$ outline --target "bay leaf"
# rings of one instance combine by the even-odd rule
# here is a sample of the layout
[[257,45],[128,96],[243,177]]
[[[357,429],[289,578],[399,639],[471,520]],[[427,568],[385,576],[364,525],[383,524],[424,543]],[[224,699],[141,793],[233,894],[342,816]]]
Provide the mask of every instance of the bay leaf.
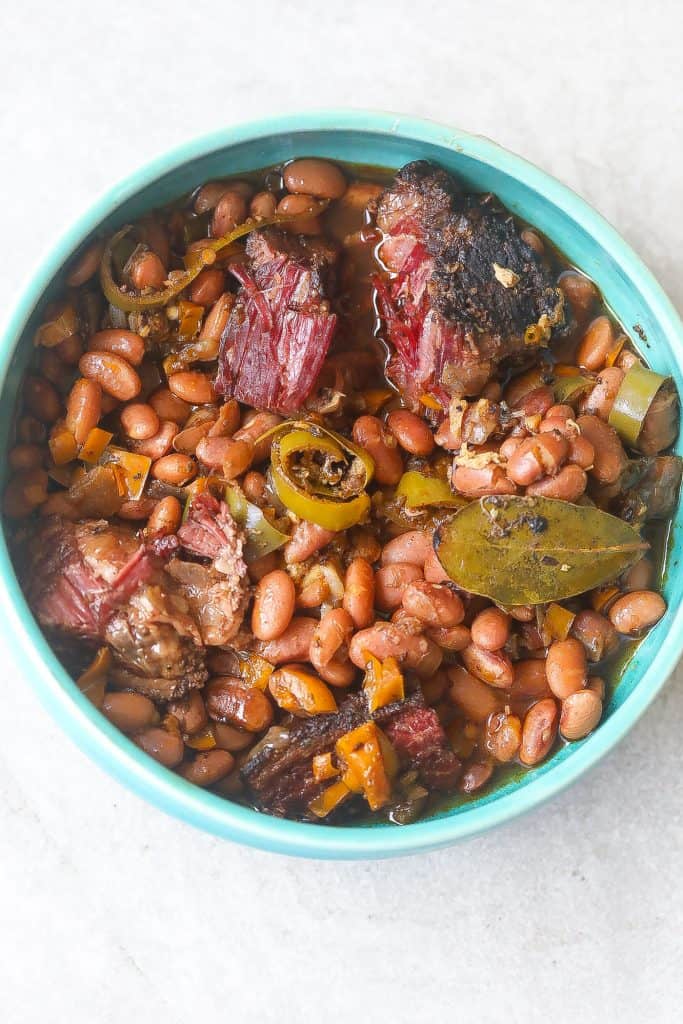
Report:
[[642,556],[648,545],[633,528],[621,520],[594,507],[581,506],[554,499],[497,495],[482,498],[471,503],[435,531],[434,544],[439,560],[451,579],[463,589],[506,605],[538,604],[565,599],[587,591],[617,577]]

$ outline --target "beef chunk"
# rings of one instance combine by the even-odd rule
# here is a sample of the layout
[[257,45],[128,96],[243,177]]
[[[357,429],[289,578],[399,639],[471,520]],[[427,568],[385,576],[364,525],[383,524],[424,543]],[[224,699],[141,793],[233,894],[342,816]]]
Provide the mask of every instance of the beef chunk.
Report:
[[310,802],[323,787],[314,780],[312,772],[312,758],[318,754],[332,751],[337,740],[346,733],[372,718],[390,737],[403,767],[417,769],[426,783],[440,789],[451,788],[460,773],[460,763],[447,743],[446,737],[435,713],[425,706],[419,689],[402,701],[391,704],[370,715],[364,693],[349,694],[334,714],[318,715],[308,719],[293,719],[285,726],[277,726],[270,730],[242,768],[242,777],[258,807],[278,816],[305,816]]
[[326,296],[332,283],[332,268],[336,259],[336,251],[322,239],[299,239],[271,229],[250,234],[246,247],[247,261],[243,264],[232,264],[231,270],[241,286],[222,337],[216,386],[218,392],[260,409],[266,409],[288,415],[299,409],[309,394],[321,369],[336,327],[336,316],[330,312]]
[[377,278],[378,306],[386,326],[387,338],[394,349],[387,374],[413,404],[426,392],[446,406],[453,395],[477,394],[500,361],[524,351],[527,346],[545,343],[564,322],[563,296],[537,254],[523,241],[511,215],[490,196],[465,195],[447,173],[423,161],[405,166],[377,203],[377,224],[385,236],[380,255],[393,276],[388,280]]

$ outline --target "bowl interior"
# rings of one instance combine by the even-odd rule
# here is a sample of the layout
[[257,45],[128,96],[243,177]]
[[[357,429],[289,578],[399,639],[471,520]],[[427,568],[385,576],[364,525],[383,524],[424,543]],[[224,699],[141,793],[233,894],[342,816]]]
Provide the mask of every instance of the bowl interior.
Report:
[[[192,144],[144,169],[100,200],[57,245],[32,279],[11,320],[1,354],[4,379],[0,409],[0,452],[7,451],[15,402],[21,379],[33,354],[31,339],[44,303],[61,286],[61,267],[95,229],[112,229],[185,193],[204,181],[278,163],[302,154],[394,168],[416,158],[438,161],[478,192],[494,191],[511,210],[546,234],[568,258],[597,282],[605,298],[654,368],[672,375],[682,392],[680,323],[650,274],[609,226],[572,193],[521,160],[482,139],[427,124],[379,115],[346,117],[347,126],[334,127],[344,118],[320,116],[262,127],[229,130],[218,137]],[[666,617],[643,641],[624,670],[599,729],[584,741],[560,749],[550,761],[493,791],[427,821],[401,828],[380,824],[365,827],[326,828],[270,819],[191,786],[150,760],[97,713],[68,678],[47,645],[23,599],[9,561],[3,533],[0,543],[1,600],[7,612],[4,628],[20,639],[33,665],[33,678],[44,700],[77,742],[108,768],[160,806],[214,832],[271,849],[316,856],[379,856],[444,845],[460,836],[480,830],[538,803],[571,781],[614,744],[653,697],[680,652],[683,634],[678,618],[683,578],[676,570],[681,547],[679,539],[683,512],[679,507],[673,528],[664,592],[670,609]],[[4,482],[6,458],[0,464]],[[308,120],[301,131],[294,126]]]

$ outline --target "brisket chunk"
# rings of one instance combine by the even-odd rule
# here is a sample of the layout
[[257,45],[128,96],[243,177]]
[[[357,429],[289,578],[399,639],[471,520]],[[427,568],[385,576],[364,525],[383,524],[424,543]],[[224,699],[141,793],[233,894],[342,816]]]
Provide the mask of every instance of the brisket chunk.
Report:
[[450,174],[422,160],[405,166],[377,202],[377,224],[384,234],[381,256],[392,276],[389,280],[377,278],[378,305],[393,352],[387,374],[408,399],[416,403],[422,393],[433,395],[445,408],[452,395],[477,394],[500,361],[524,351],[526,346],[546,343],[564,322],[563,296],[536,252],[523,241],[510,213],[492,197],[464,194]]

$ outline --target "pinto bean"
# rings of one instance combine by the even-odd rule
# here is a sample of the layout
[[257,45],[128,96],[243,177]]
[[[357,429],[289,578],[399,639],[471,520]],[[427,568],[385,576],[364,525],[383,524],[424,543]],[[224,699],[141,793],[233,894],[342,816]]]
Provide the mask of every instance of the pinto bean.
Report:
[[218,411],[218,417],[208,431],[208,436],[213,437],[225,437],[233,435],[239,425],[240,415],[239,404],[233,399],[229,399],[222,404]]
[[184,754],[184,745],[181,736],[167,730],[160,726],[150,726],[138,732],[133,737],[135,743],[156,760],[168,768],[175,768],[182,761]]
[[375,416],[363,415],[354,422],[352,432],[354,441],[368,452],[375,464],[375,477],[378,483],[386,486],[398,484],[403,472],[403,461],[396,445],[396,440],[394,436],[383,428],[381,421]]
[[205,787],[213,785],[222,779],[231,772],[235,764],[235,760],[231,753],[223,749],[214,749],[198,752],[192,762],[186,765],[181,769],[181,773],[187,781],[199,786]]
[[158,721],[159,717],[154,703],[147,697],[141,694],[130,692],[112,692],[105,694],[101,707],[102,712],[118,729],[127,734],[131,734],[154,724]]
[[551,695],[547,679],[545,661],[540,659],[523,659],[515,663],[513,680],[510,690],[511,697],[517,699],[526,697],[539,698]]
[[284,547],[284,555],[286,564],[297,564],[304,561],[331,542],[337,534],[307,520],[300,520],[295,526],[290,540]]
[[588,660],[592,662],[600,661],[616,648],[618,641],[617,633],[613,625],[605,616],[591,609],[584,609],[577,614],[573,621],[571,628],[571,633],[584,647]]
[[418,530],[413,530],[402,534],[387,542],[382,551],[381,562],[383,566],[399,563],[408,563],[422,568],[426,561],[434,552],[431,535],[426,532]]
[[10,480],[5,490],[4,499],[4,511],[10,518],[23,518],[27,516],[37,507],[47,502],[48,498],[47,488],[48,484],[48,476],[44,469],[36,468],[15,474]]
[[507,654],[500,651],[489,651],[473,643],[461,652],[461,658],[466,668],[470,673],[489,685],[501,689],[506,689],[511,686],[514,676],[514,670],[510,659]]
[[83,377],[97,382],[103,391],[119,401],[124,402],[130,401],[138,395],[141,389],[141,379],[128,361],[116,354],[103,351],[89,351],[84,354],[79,361],[79,370]]
[[264,576],[278,567],[278,559],[277,552],[273,551],[261,557],[250,562],[247,566],[249,577],[252,582],[258,582]]
[[402,605],[407,612],[422,621],[426,626],[436,629],[445,629],[457,626],[463,621],[465,613],[464,607],[461,599],[449,585],[429,583],[423,580],[416,580],[404,588],[402,595]]
[[424,457],[430,455],[434,448],[434,437],[428,425],[422,418],[407,410],[396,410],[387,417],[387,426],[402,448],[411,455]]
[[530,708],[524,719],[522,734],[522,740],[519,752],[520,761],[527,766],[534,766],[543,760],[549,753],[555,741],[558,725],[558,709],[556,701],[552,698],[546,698],[539,701]]
[[225,292],[215,300],[205,318],[199,334],[199,341],[211,341],[218,345],[230,315],[234,302],[234,295],[229,292]]
[[74,261],[70,266],[66,279],[66,286],[76,288],[86,283],[99,270],[104,244],[100,239],[91,243]]
[[450,578],[442,566],[434,549],[432,548],[428,555],[424,564],[424,574],[427,581],[432,583],[451,582]]
[[191,405],[209,404],[216,401],[216,397],[212,382],[207,375],[199,371],[182,371],[172,374],[168,378],[168,386],[172,394]]
[[579,466],[572,463],[563,467],[555,476],[545,477],[528,486],[526,490],[527,495],[559,499],[570,502],[574,501],[584,493],[587,483],[586,472]]
[[157,290],[162,287],[166,278],[166,268],[157,254],[151,250],[146,250],[132,257],[132,264],[129,271],[131,281],[135,289],[142,291],[149,289]]
[[215,204],[211,225],[211,233],[213,237],[218,238],[226,235],[238,225],[246,220],[247,212],[247,204],[245,198],[237,191],[226,189]]
[[418,674],[432,675],[438,668],[442,659],[440,649],[420,631],[421,623],[413,619],[414,629],[411,623],[377,622],[372,626],[358,632],[353,636],[349,648],[350,659],[358,668],[365,669],[365,652],[372,654],[380,660],[392,656]]
[[541,385],[528,391],[519,398],[513,405],[514,410],[523,412],[525,416],[532,416],[537,415],[544,416],[554,403],[554,395],[552,389],[546,385]]
[[602,485],[616,483],[620,477],[627,464],[627,457],[618,435],[614,429],[597,417],[592,415],[580,415],[577,420],[581,433],[593,446],[595,453],[593,467],[591,473],[598,483]]
[[128,330],[112,328],[96,332],[88,341],[88,351],[107,352],[120,356],[133,366],[137,367],[141,364],[145,355],[145,343],[142,337],[136,333]]
[[472,466],[462,465],[455,466],[452,481],[454,490],[467,497],[476,498],[496,494],[517,494],[517,487],[507,476],[502,466],[491,463],[483,467],[476,468]]
[[546,660],[546,674],[549,686],[555,696],[562,700],[571,694],[581,689],[586,685],[588,673],[586,653],[584,648],[578,639],[571,637],[565,640],[555,642],[550,645]]
[[175,437],[173,443],[173,449],[185,455],[195,454],[200,441],[209,435],[211,428],[216,422],[212,412],[205,412],[204,409],[198,409],[190,418],[187,424]]
[[45,454],[43,449],[38,444],[19,443],[9,450],[8,461],[11,468],[16,471],[24,471],[38,468],[42,465]]
[[201,439],[197,445],[196,450],[197,457],[205,464],[216,469],[222,468],[225,479],[232,480],[239,476],[247,470],[251,464],[253,456],[253,446],[250,442],[226,437],[207,437]]
[[194,202],[194,208],[196,213],[201,215],[214,209],[220,198],[230,187],[226,181],[220,182],[209,182],[202,186],[196,196]]
[[23,397],[25,410],[42,423],[50,424],[56,421],[62,413],[62,402],[58,392],[54,385],[43,377],[31,374],[25,378],[23,389]]
[[599,722],[602,715],[603,705],[600,696],[591,689],[584,689],[568,696],[563,700],[560,717],[560,732],[565,739],[575,741],[583,738],[595,729]]
[[396,563],[381,567],[375,574],[375,602],[377,607],[385,612],[398,608],[401,604],[404,591],[408,584],[415,580],[422,579],[422,570],[417,566],[407,563]]
[[261,579],[256,588],[251,619],[252,632],[259,640],[268,641],[280,637],[288,627],[294,614],[296,595],[295,586],[290,576],[284,570],[275,570]]
[[272,443],[272,437],[268,436],[263,440],[258,439],[282,422],[282,417],[277,414],[266,412],[257,412],[247,416],[239,430],[235,431],[233,438],[250,442],[254,447],[253,462],[258,463],[267,459],[270,455]]
[[325,160],[314,158],[303,158],[294,160],[284,168],[284,185],[290,193],[306,195],[324,199],[337,199],[344,195],[347,185],[346,180],[341,170],[334,164]]
[[555,430],[531,437],[521,442],[507,462],[507,474],[510,479],[521,486],[528,486],[544,476],[554,476],[567,457],[569,448],[568,440]]
[[259,506],[261,506],[268,503],[267,482],[265,476],[257,471],[251,471],[246,473],[242,482],[242,489],[247,500]]
[[646,590],[634,591],[619,598],[611,606],[609,610],[609,619],[616,630],[623,635],[636,636],[641,634],[656,624],[663,616],[668,608],[661,595],[653,591]]
[[269,218],[273,217],[276,211],[277,201],[273,193],[267,191],[257,192],[252,199],[250,205],[250,215],[255,218]]
[[180,528],[183,510],[179,500],[174,495],[168,495],[157,503],[148,520],[147,529],[147,535],[156,537],[175,534]]
[[487,761],[471,761],[465,767],[462,775],[458,783],[458,789],[465,794],[470,794],[477,791],[485,786],[490,779],[493,773],[494,767],[492,763]]
[[121,425],[125,434],[129,437],[136,440],[144,440],[153,437],[158,431],[160,427],[159,417],[150,404],[137,402],[126,406],[121,412]]
[[502,698],[500,694],[459,665],[448,668],[447,672],[450,683],[449,700],[464,712],[467,719],[479,723],[485,723],[490,715],[497,713],[502,709]]
[[192,410],[190,404],[184,401],[172,393],[169,388],[160,388],[149,397],[149,403],[162,421],[172,421],[181,426],[187,421]]
[[101,415],[101,403],[102,393],[100,385],[96,381],[80,378],[75,382],[67,399],[66,418],[66,427],[74,436],[79,447],[83,445],[91,430],[96,427]]
[[151,473],[154,478],[168,484],[176,486],[183,486],[196,476],[198,469],[196,461],[190,457],[177,453],[164,456],[154,462],[151,468]]
[[83,342],[80,335],[74,334],[64,339],[52,349],[65,364],[71,367],[76,366],[83,352]]
[[491,714],[487,720],[484,732],[484,746],[488,753],[497,761],[503,763],[508,763],[516,756],[521,744],[522,736],[522,724],[519,718],[515,715],[501,711]]
[[647,590],[652,581],[654,569],[652,562],[647,557],[643,557],[630,568],[622,578],[622,588],[625,592],[629,592],[641,590]]
[[68,392],[71,384],[72,377],[70,370],[61,360],[57,354],[53,349],[42,349],[39,362],[41,375],[47,380],[55,386],[59,393],[63,394]]
[[202,694],[197,690],[192,690],[186,697],[172,701],[168,705],[168,710],[178,721],[181,731],[188,736],[198,732],[206,726],[208,719]]
[[578,271],[565,271],[558,280],[558,284],[570,306],[575,319],[581,324],[586,322],[598,298],[598,293],[594,283]]
[[510,616],[497,607],[491,607],[485,609],[476,615],[472,622],[471,627],[472,642],[478,646],[489,651],[498,651],[504,647],[510,637]]
[[316,619],[300,616],[295,616],[281,636],[264,644],[260,649],[260,655],[273,664],[280,664],[286,662],[298,662],[307,660],[314,632],[318,624]]
[[205,307],[213,305],[223,294],[225,286],[225,273],[217,267],[205,267],[191,284],[189,295],[191,301]]
[[615,399],[625,375],[624,371],[617,367],[606,367],[601,373],[592,389],[584,396],[579,406],[581,413],[595,415],[601,419],[607,421],[613,406]]
[[507,460],[510,460],[516,451],[524,441],[524,437],[511,435],[507,437],[502,443],[499,450],[500,455]]
[[593,320],[588,327],[577,349],[576,359],[579,366],[593,372],[602,370],[606,363],[607,359],[614,347],[615,342],[612,324],[608,316],[602,315]]
[[445,628],[426,628],[426,635],[440,647],[448,651],[457,652],[464,650],[472,642],[470,631],[467,626],[461,624]]
[[586,471],[590,470],[593,466],[595,457],[595,449],[588,439],[579,434],[569,438],[569,449],[568,460],[582,469]]
[[344,583],[343,608],[349,615],[356,629],[363,629],[371,625],[373,618],[375,587],[374,573],[371,565],[365,558],[357,557],[351,561],[346,571]]
[[253,734],[240,730],[229,724],[220,722],[212,722],[212,731],[218,748],[235,753],[244,750],[254,742],[254,738]]
[[279,202],[275,212],[284,216],[295,216],[294,220],[282,224],[283,229],[292,233],[307,235],[317,235],[321,233],[322,229],[321,221],[317,215],[321,207],[319,202],[312,197],[305,195],[297,195],[291,194],[283,197]]
[[154,511],[157,504],[156,498],[143,497],[142,498],[125,501],[118,510],[117,515],[122,518],[128,521],[142,521],[147,520]]
[[590,690],[598,696],[603,703],[604,703],[606,692],[606,688],[604,680],[599,677],[591,676],[593,677],[589,677],[586,689]]
[[314,634],[309,653],[309,660],[323,680],[335,686],[349,686],[355,677],[355,668],[348,658],[348,645],[354,629],[353,618],[342,608],[334,608],[324,614]]
[[154,461],[159,460],[170,452],[174,439],[178,432],[178,424],[174,421],[161,421],[158,432],[149,439],[131,441],[130,448],[136,453],[150,458]]
[[273,707],[266,694],[257,688],[244,685],[240,679],[230,676],[217,676],[209,680],[204,690],[207,711],[211,719],[227,723],[251,733],[263,731],[271,724],[273,717]]

